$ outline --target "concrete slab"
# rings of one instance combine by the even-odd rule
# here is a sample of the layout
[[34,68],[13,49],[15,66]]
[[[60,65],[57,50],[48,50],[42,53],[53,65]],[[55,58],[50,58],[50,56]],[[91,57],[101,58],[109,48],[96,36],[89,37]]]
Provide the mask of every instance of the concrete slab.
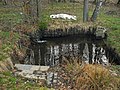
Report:
[[49,67],[50,66],[40,66],[40,71],[48,71]]
[[38,71],[36,70],[43,71],[48,71],[49,67],[50,66],[44,66],[32,65],[19,64],[15,64],[15,66],[18,70],[27,71],[25,70],[30,71]]
[[23,70],[22,73],[31,74],[33,74],[34,71],[32,70]]
[[30,70],[40,70],[40,67],[42,66],[38,66],[32,65],[32,66]]
[[19,70],[30,70],[32,66],[32,65],[19,64],[15,64],[15,68],[17,68]]
[[[18,71],[14,73],[25,78],[34,79],[40,79],[40,80],[44,79],[45,81],[46,77],[45,73],[42,72],[47,72],[49,68],[49,66],[45,66],[31,65],[19,64],[15,64],[15,68],[19,69],[18,70]],[[37,74],[34,73],[35,71],[36,73]],[[40,75],[39,73],[40,71]]]

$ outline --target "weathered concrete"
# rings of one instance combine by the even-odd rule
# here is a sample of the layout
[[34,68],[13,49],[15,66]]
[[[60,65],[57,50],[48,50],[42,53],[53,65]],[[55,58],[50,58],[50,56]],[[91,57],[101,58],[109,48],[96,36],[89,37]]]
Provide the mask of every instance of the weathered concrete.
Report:
[[31,65],[19,64],[15,64],[15,68],[18,70],[14,73],[17,75],[21,76],[25,78],[32,79],[37,79],[44,80],[42,79],[46,80],[46,72],[48,71],[49,67],[50,66],[45,66]]
[[40,80],[41,82],[41,80],[45,82],[47,85],[51,87],[52,86],[57,83],[58,73],[56,72],[50,72],[48,71],[49,67],[50,66],[45,66],[31,65],[17,64],[15,64],[15,67],[17,70],[15,73],[16,76],[21,76],[22,77],[30,80],[30,79],[34,80],[32,79],[36,80]]
[[15,68],[18,68],[16,69],[24,71],[28,71],[32,72],[33,70],[33,72],[38,70],[39,71],[48,71],[49,67],[50,66],[44,66],[32,65],[19,64],[15,64]]

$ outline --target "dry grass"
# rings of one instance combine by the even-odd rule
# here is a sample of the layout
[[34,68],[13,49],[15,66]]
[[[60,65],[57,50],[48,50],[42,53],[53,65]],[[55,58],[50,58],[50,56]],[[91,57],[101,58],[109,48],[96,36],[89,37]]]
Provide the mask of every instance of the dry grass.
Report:
[[71,88],[73,90],[119,90],[120,86],[120,78],[116,76],[115,76],[111,73],[109,69],[106,68],[101,65],[100,65],[84,64],[84,65],[80,63],[77,62],[77,59],[75,62],[75,59],[72,63],[70,62],[68,63],[67,61],[67,64],[63,65],[63,68],[62,68],[66,74],[63,79],[65,79],[65,81],[69,81],[69,82],[65,84],[64,82],[63,82],[65,86],[66,89],[64,90],[67,90]]
[[7,60],[1,61],[0,62],[0,74],[2,72],[9,71],[14,69],[14,66],[10,58],[5,59]]

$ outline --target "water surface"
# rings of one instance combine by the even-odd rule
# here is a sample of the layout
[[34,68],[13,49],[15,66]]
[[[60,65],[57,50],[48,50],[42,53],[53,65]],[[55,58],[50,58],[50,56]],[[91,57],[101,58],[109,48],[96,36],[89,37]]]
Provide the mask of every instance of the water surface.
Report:
[[53,66],[58,65],[62,63],[64,59],[69,60],[72,58],[73,59],[81,60],[86,63],[91,63],[89,64],[98,63],[103,64],[105,65],[109,63],[109,55],[106,49],[104,42],[101,40],[94,40],[91,38],[87,38],[83,36],[66,36],[68,37],[46,39],[47,41],[46,43],[36,44],[32,44],[28,47],[31,48],[27,51],[29,52],[25,61],[26,64],[42,65]]

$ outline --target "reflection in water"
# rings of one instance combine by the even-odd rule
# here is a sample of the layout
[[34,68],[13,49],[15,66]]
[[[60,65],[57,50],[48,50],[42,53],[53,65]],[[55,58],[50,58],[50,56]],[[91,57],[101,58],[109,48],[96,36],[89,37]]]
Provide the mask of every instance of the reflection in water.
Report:
[[30,51],[31,53],[29,57],[26,62],[28,64],[36,64],[53,66],[58,65],[61,63],[62,63],[63,58],[66,58],[68,60],[71,58],[78,58],[79,60],[83,60],[84,62],[92,64],[93,63],[108,64],[108,60],[105,54],[106,52],[103,47],[98,44],[100,43],[92,42],[94,41],[79,38],[75,39],[71,39],[70,41],[69,37],[67,41],[67,39],[53,40],[48,40],[47,43],[40,44],[34,45],[32,46]]

